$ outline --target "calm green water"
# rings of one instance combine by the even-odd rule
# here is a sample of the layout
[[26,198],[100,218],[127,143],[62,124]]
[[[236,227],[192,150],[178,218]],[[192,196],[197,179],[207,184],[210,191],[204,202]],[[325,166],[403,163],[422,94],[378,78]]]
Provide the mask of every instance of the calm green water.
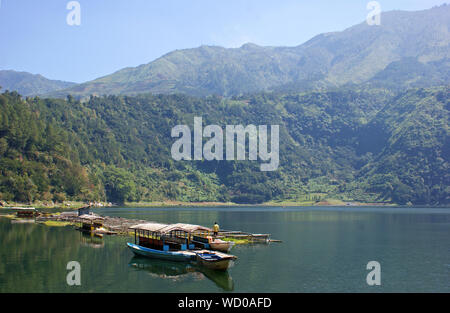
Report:
[[[97,239],[82,235],[71,227],[51,227],[35,224],[16,224],[5,218],[0,218],[0,292],[450,292],[450,210],[427,208],[276,208],[251,208],[124,209],[118,208],[96,210],[101,214],[169,223],[180,222],[210,226],[217,220],[223,229],[241,230],[256,233],[271,233],[273,239],[281,239],[283,243],[237,246],[231,252],[239,258],[234,266],[225,273],[207,272],[191,265],[135,258],[125,245],[127,238],[115,236]],[[66,282],[66,266],[69,261],[78,261],[81,265],[81,286],[68,286]],[[369,261],[378,261],[381,265],[381,286],[368,286],[366,282],[366,266]]]

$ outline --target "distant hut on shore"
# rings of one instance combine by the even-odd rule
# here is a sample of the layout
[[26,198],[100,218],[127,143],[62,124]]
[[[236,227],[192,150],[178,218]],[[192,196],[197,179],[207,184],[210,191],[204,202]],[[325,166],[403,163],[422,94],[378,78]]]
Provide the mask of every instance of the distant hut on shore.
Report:
[[104,218],[96,215],[85,214],[78,217],[82,220],[81,231],[85,231],[89,232],[94,231],[99,228],[103,227],[103,224]]
[[27,208],[17,207],[13,207],[12,210],[16,211],[16,216],[20,218],[32,218],[37,214],[37,210],[33,207]]

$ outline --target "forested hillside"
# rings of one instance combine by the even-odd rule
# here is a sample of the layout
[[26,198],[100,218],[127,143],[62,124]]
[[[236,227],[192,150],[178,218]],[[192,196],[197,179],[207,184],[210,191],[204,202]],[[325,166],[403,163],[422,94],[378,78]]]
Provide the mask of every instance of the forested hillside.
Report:
[[[448,123],[450,103],[448,86],[396,92],[373,88],[360,90],[355,88],[299,93],[263,93],[226,99],[215,96],[200,98],[184,95],[92,96],[83,103],[70,96],[65,100],[57,99],[23,98],[15,92],[6,92],[0,95],[0,199],[18,201],[107,200],[112,202],[176,200],[187,201],[231,201],[239,203],[259,203],[272,200],[337,199],[371,202],[389,202],[401,204],[446,204],[450,203],[449,138]],[[280,125],[280,166],[276,172],[260,172],[259,162],[241,161],[173,161],[169,152],[174,141],[170,136],[172,127],[179,124],[189,124],[192,130],[194,116],[203,116],[203,124],[232,125]]]

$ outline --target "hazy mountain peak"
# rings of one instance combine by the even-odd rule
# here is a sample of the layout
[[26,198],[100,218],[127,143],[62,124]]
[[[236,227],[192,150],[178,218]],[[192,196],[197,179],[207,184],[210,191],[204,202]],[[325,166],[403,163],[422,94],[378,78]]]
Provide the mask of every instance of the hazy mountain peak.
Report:
[[22,72],[10,70],[0,70],[0,86],[2,86],[2,90],[16,91],[25,96],[32,95],[43,94],[62,89],[67,88],[75,84],[76,83],[62,81],[58,80],[50,80],[39,74],[33,74],[26,72]]
[[262,47],[258,45],[253,43],[248,42],[248,43],[243,44],[240,48],[242,49],[246,49],[248,50],[253,49],[257,49]]

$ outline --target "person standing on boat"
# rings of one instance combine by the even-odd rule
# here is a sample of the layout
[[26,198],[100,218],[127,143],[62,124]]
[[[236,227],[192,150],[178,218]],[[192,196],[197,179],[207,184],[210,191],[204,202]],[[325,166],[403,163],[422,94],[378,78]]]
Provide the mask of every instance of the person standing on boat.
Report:
[[219,226],[217,222],[216,221],[213,227],[213,232],[215,238],[218,234],[219,230]]

